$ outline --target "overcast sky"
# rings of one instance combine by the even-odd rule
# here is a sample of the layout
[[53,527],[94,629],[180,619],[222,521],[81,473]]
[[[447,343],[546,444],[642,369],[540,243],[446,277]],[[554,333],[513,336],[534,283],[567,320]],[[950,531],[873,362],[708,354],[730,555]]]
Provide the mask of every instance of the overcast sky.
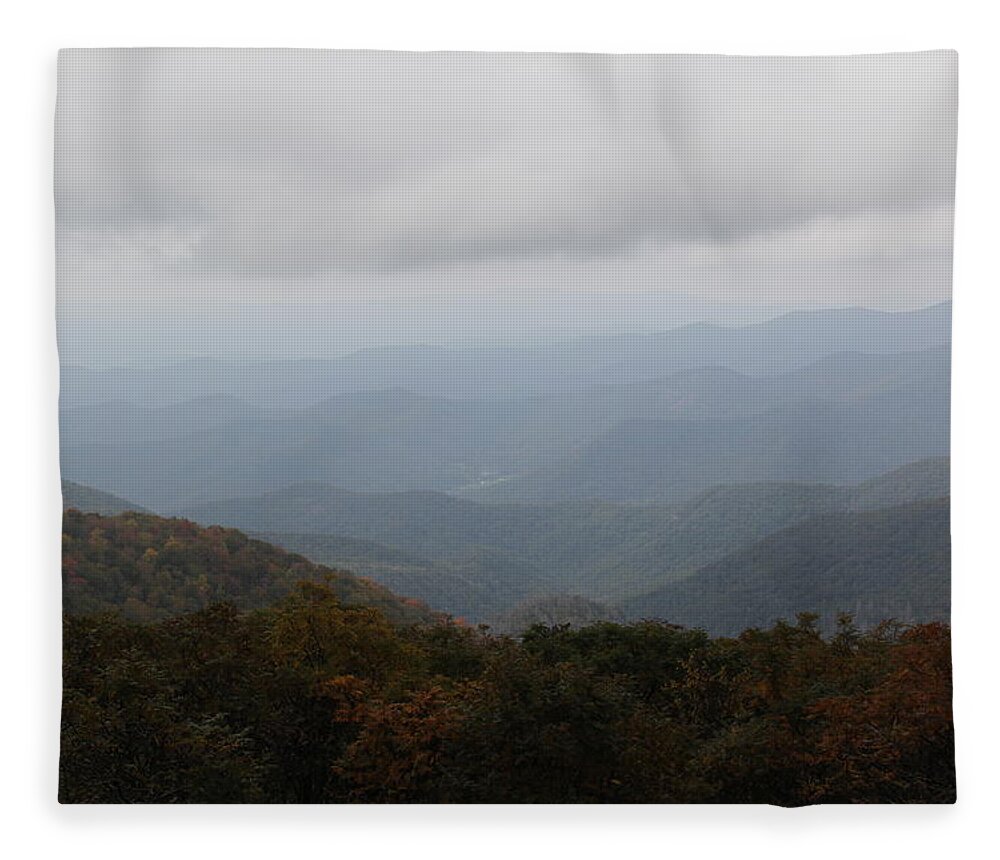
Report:
[[[251,50],[70,50],[61,53],[55,147],[60,337],[64,360],[121,361],[147,354],[336,353],[378,342],[458,338],[464,319],[469,337],[486,336],[490,327],[568,332],[611,325],[623,329],[703,318],[737,321],[794,307],[859,305],[888,309],[915,308],[949,298],[958,58],[950,52],[846,58],[769,58],[379,53]],[[323,331],[334,332],[340,347],[323,343]],[[271,329],[266,349],[256,325]],[[221,330],[227,318],[247,328]]]

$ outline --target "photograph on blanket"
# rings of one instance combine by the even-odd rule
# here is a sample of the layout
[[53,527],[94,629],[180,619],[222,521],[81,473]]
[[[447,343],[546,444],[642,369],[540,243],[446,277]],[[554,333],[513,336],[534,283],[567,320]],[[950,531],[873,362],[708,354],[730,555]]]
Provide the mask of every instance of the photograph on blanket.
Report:
[[59,795],[61,803],[725,803],[797,806],[827,803],[951,803],[956,800],[950,633],[950,406],[952,250],[959,58],[953,51],[821,57],[108,48],[61,51],[55,129],[56,250],[62,494],[63,687]]

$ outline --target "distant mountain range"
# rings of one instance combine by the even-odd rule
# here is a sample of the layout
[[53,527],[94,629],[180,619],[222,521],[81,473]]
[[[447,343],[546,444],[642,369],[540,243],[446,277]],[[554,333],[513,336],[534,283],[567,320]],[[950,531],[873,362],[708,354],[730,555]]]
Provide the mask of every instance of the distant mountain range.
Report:
[[873,396],[852,407],[818,400],[805,400],[748,417],[721,420],[669,421],[635,418],[624,420],[607,432],[540,469],[459,492],[482,501],[553,501],[594,498],[640,502],[655,501],[680,502],[714,484],[771,481],[815,483],[860,481],[904,463],[948,451],[950,426],[944,397],[937,402],[920,394],[910,397],[898,391]]
[[155,409],[118,402],[61,411],[63,471],[73,481],[105,488],[155,509],[169,509],[219,498],[260,493],[304,481],[320,481],[355,490],[383,492],[423,489],[449,492],[484,501],[595,499],[679,502],[715,484],[769,480],[842,483],[861,480],[918,459],[948,453],[950,361],[947,347],[933,347],[921,352],[892,355],[837,354],[783,375],[755,378],[720,368],[705,368],[640,383],[594,386],[574,393],[500,401],[461,401],[427,397],[400,390],[343,394],[301,410],[266,410],[220,395]]
[[[821,612],[828,624],[839,611],[854,612],[860,622],[946,618],[949,604],[948,460],[942,457],[914,464],[855,486],[756,484],[716,487],[683,506],[639,506],[576,502],[553,505],[482,505],[437,493],[357,494],[318,485],[305,485],[251,499],[221,502],[186,512],[197,522],[242,527],[265,541],[324,565],[366,576],[395,592],[472,621],[487,621],[500,631],[518,632],[532,623],[583,623],[603,619],[656,617],[726,635],[803,611]],[[132,508],[126,501],[70,483],[64,504],[82,510]]]
[[360,494],[318,484],[301,485],[255,497],[222,501],[187,509],[182,512],[198,522],[237,526],[320,562],[345,567],[376,579],[398,593],[421,598],[436,608],[481,621],[507,611],[523,600],[548,594],[575,594],[616,604],[697,572],[700,568],[781,529],[823,513],[860,511],[946,496],[949,491],[948,460],[940,458],[914,464],[862,484],[849,487],[771,483],[712,488],[686,504],[641,506],[593,502],[485,505],[438,493]]
[[68,365],[60,371],[63,409],[120,400],[151,408],[222,394],[265,408],[303,408],[336,394],[401,387],[421,396],[466,399],[512,398],[583,390],[595,384],[627,384],[703,367],[723,367],[751,375],[772,375],[799,368],[838,351],[883,354],[917,351],[950,343],[951,303],[944,303],[912,312],[887,313],[855,308],[792,313],[758,324],[735,329],[697,323],[657,334],[589,337],[539,347],[451,349],[421,346],[366,349],[341,358],[234,364],[203,358],[155,369],[124,368],[100,370]]
[[880,612],[923,620],[946,615],[948,459],[950,439],[950,303],[912,312],[885,313],[854,309],[795,313],[739,329],[697,324],[657,334],[596,337],[538,346],[456,349],[405,347],[368,350],[332,360],[233,364],[204,360],[164,368],[103,370],[62,368],[61,455],[66,507],[107,514],[146,508],[212,526],[235,527],[320,564],[352,571],[442,611],[512,631],[533,619],[578,620],[654,615],[720,632],[773,620],[770,613],[849,610],[874,621]]

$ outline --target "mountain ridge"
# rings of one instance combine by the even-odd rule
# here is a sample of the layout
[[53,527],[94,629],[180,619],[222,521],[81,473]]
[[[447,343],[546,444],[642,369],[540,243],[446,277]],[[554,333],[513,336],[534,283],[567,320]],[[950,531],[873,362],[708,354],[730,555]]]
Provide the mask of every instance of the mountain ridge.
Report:
[[[648,382],[592,386],[581,392],[496,402],[430,398],[401,389],[333,395],[306,409],[263,411],[226,398],[122,417],[97,406],[62,410],[62,467],[68,479],[105,488],[156,510],[224,498],[258,493],[312,478],[352,489],[384,492],[410,489],[449,491],[482,501],[543,500],[548,483],[555,498],[596,496],[617,500],[680,500],[679,493],[694,493],[713,484],[753,480],[830,480],[840,472],[857,481],[913,460],[947,452],[950,362],[946,348],[886,356],[829,357],[796,372],[756,379],[723,369],[696,369]],[[640,463],[636,479],[618,475],[618,466],[650,442],[614,438],[641,420],[669,422],[649,429],[668,442],[670,434],[694,434],[689,460],[701,459],[704,465],[676,489],[650,487],[651,469]],[[744,459],[763,468],[727,475],[720,465],[745,447],[748,434],[752,443],[768,439],[835,453],[841,458],[824,473],[804,469],[822,459],[801,454],[797,464],[773,450]],[[611,459],[590,476],[552,480],[552,472],[575,468],[571,458],[583,456]],[[829,427],[811,420],[817,408],[830,412]],[[866,454],[852,474],[847,467],[854,451]],[[625,447],[601,453],[608,445]]]
[[812,612],[820,615],[825,629],[831,629],[839,613],[849,613],[858,627],[867,628],[890,618],[900,622],[947,621],[950,613],[950,500],[946,497],[868,511],[824,513],[783,529],[702,568],[686,580],[669,584],[629,601],[625,610],[630,617],[659,618],[673,623],[702,627],[717,635],[736,635],[747,628],[767,626],[779,619],[792,620],[798,612]]
[[912,311],[884,312],[861,309],[836,309],[794,312],[764,322],[732,328],[677,328],[650,335],[615,335],[553,344],[543,347],[467,348],[463,350],[421,347],[374,348],[333,359],[296,359],[235,365],[216,360],[194,359],[160,368],[91,369],[80,365],[63,365],[62,406],[87,405],[121,398],[145,405],[175,403],[200,394],[223,391],[271,407],[305,406],[326,394],[401,385],[422,394],[453,396],[488,393],[490,397],[575,390],[597,381],[633,381],[683,369],[719,363],[757,375],[793,369],[832,352],[856,349],[863,352],[886,353],[917,350],[950,342],[951,302],[945,302]]
[[[547,594],[568,593],[619,604],[623,595],[646,593],[658,583],[692,575],[705,564],[780,529],[820,513],[865,510],[949,493],[949,459],[938,458],[911,464],[867,482],[847,487],[774,483],[711,488],[686,504],[641,506],[598,502],[484,505],[433,492],[377,494],[346,491],[316,483],[301,484],[265,494],[185,509],[183,513],[196,521],[221,524],[267,534],[274,541],[323,562],[353,566],[400,593],[412,594],[444,610],[478,619],[489,618],[520,601]],[[419,557],[420,562],[388,566],[382,556],[350,558],[337,544],[345,538],[359,539]],[[455,586],[451,598],[445,580]]]

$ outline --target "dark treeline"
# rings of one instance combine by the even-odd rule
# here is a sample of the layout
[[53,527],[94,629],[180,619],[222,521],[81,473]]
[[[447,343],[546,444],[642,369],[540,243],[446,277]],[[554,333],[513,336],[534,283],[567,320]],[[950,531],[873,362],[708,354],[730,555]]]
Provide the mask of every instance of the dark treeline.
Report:
[[536,626],[518,641],[444,621],[394,625],[375,607],[344,604],[328,583],[302,582],[270,608],[245,611],[226,603],[142,625],[110,613],[65,617],[64,700],[59,794],[62,802],[707,802],[754,802],[795,805],[825,802],[950,802],[955,799],[949,628],[939,624],[904,626],[887,623],[862,634],[846,616],[834,636],[822,637],[813,615],[727,639],[662,623],[596,624],[578,630]]

